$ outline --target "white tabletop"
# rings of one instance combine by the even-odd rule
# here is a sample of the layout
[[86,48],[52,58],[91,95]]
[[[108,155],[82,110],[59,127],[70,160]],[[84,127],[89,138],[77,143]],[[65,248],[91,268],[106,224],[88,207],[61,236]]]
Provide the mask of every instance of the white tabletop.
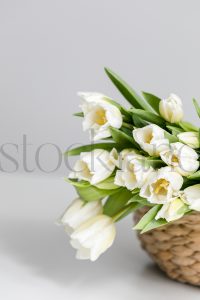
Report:
[[152,264],[150,259],[140,248],[135,233],[131,230],[132,221],[130,217],[118,225],[118,233],[115,245],[95,263],[75,260],[73,251],[68,242],[68,238],[62,229],[53,224],[55,220],[75,194],[71,187],[60,178],[29,177],[6,175],[0,177],[1,183],[0,218],[0,299],[5,300],[17,299],[24,300],[82,299],[92,300],[101,299],[160,299],[190,299],[194,300],[200,298],[200,289],[177,283],[170,280]]

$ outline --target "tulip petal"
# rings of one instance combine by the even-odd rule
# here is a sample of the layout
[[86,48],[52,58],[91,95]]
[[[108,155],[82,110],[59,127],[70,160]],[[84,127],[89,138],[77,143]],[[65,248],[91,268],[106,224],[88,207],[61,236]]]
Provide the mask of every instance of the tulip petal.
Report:
[[184,192],[186,199],[187,203],[188,203],[190,208],[197,211],[200,211],[200,184],[196,184],[198,185],[191,186],[185,189]]

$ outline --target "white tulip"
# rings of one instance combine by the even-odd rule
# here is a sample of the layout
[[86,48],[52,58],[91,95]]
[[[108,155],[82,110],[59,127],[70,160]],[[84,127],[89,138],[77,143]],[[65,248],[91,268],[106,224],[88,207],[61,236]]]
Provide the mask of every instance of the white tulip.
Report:
[[83,102],[80,106],[82,110],[84,115],[83,126],[83,130],[90,130],[91,139],[97,140],[112,136],[109,127],[120,128],[122,125],[122,116],[119,108],[110,102],[112,99],[104,95],[97,93],[87,93],[81,92],[77,94],[83,98]]
[[136,154],[137,156],[138,152],[138,151],[134,149],[130,148],[127,148],[123,150],[120,152],[121,159],[123,160],[127,157],[125,156],[132,154],[130,155],[135,155]]
[[145,162],[145,158],[143,156],[135,154],[130,154],[126,155],[122,163],[122,170],[117,170],[114,182],[116,185],[123,186],[130,190],[134,190],[136,188],[141,188],[144,184],[147,179],[150,175],[153,170],[152,168],[148,166]]
[[168,146],[169,142],[165,137],[164,130],[159,127],[159,126],[152,124],[151,124],[142,128],[134,129],[133,132],[133,136],[135,140],[140,146],[140,147],[150,155],[153,156],[159,156],[160,152],[162,151]]
[[76,162],[74,167],[74,171],[70,173],[69,178],[71,178],[88,181],[93,185],[94,185],[104,180],[110,176],[114,170],[115,169],[115,165],[111,159],[110,157],[110,153],[108,151],[100,149],[96,149],[90,152],[85,152],[80,154],[80,159]]
[[198,148],[200,147],[199,140],[199,133],[197,132],[185,132],[178,134],[178,137],[180,141],[194,149]]
[[120,158],[119,154],[115,148],[114,147],[110,153],[110,159],[113,164],[118,167],[119,167],[120,159]]
[[58,223],[59,224],[64,226],[65,230],[68,234],[70,234],[78,227],[84,222],[91,218],[100,214],[102,214],[103,210],[103,207],[101,201],[94,201],[86,203],[82,199],[78,198],[77,197],[65,211],[61,217],[59,218]]
[[174,197],[167,203],[163,205],[161,209],[157,214],[155,218],[157,220],[161,218],[166,219],[168,223],[169,222],[174,221],[182,217],[184,214],[187,207],[183,200],[182,199],[178,197]]
[[94,261],[104,252],[112,245],[116,235],[116,231],[115,226],[113,220],[109,216],[103,215],[99,215],[88,220],[75,230],[71,236],[71,244],[77,251],[76,258],[81,259],[89,259],[92,261]]
[[198,167],[199,169],[198,155],[195,150],[186,145],[179,142],[175,143],[171,143],[167,150],[165,150],[159,154],[161,158],[167,165],[172,166],[172,167],[175,171],[179,173],[183,176],[187,176],[197,171]]
[[172,172],[170,167],[165,167],[153,172],[145,185],[141,188],[140,192],[140,196],[145,198],[151,203],[160,204],[164,204],[168,202],[173,196],[174,193],[179,191],[181,188],[183,184],[183,179],[181,175],[173,171]]
[[134,149],[129,148],[122,150],[119,154],[115,148],[114,147],[110,153],[110,158],[113,163],[119,168],[121,168],[124,160],[126,157],[126,156],[131,154],[133,155],[138,154],[138,151]]
[[174,94],[170,94],[169,98],[161,100],[159,104],[159,110],[162,117],[167,121],[171,123],[175,123],[180,122],[183,118],[183,114],[182,101],[178,96]]
[[200,184],[196,184],[196,185],[191,186],[187,188],[184,190],[185,198],[185,199],[188,204],[190,209],[198,211],[200,211]]

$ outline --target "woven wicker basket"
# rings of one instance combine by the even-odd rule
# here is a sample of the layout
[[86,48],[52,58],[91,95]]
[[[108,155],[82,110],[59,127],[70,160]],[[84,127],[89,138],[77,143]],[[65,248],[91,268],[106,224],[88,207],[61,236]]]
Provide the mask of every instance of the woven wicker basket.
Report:
[[[151,257],[168,276],[174,280],[195,285],[200,286],[200,213],[194,212],[170,224],[150,231],[142,235],[138,233],[138,236],[141,242],[142,247],[146,250]],[[135,222],[138,222],[147,210],[144,208],[137,211],[134,216]]]

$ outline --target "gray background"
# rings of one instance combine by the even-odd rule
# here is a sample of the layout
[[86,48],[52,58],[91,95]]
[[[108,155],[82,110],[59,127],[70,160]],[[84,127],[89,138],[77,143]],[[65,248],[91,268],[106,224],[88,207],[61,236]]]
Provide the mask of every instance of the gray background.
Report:
[[[88,134],[83,134],[81,130],[81,122],[71,115],[78,110],[79,100],[76,95],[76,91],[95,91],[104,93],[125,103],[104,74],[103,67],[108,66],[117,72],[138,91],[143,90],[165,97],[171,92],[177,93],[183,99],[187,119],[197,121],[193,106],[191,102],[192,97],[200,98],[199,74],[200,66],[199,14],[200,4],[198,0],[170,0],[166,1],[152,0],[126,0],[122,1],[106,0],[97,1],[93,0],[54,0],[20,0],[16,1],[8,0],[0,0],[0,37],[1,41],[0,54],[0,104],[0,144],[15,143],[19,146],[18,154],[14,145],[6,145],[4,150],[19,162],[18,171],[23,172],[22,157],[22,136],[26,133],[29,144],[27,158],[29,170],[35,169],[34,173],[40,172],[35,164],[35,154],[39,146],[44,143],[55,143],[63,152],[70,144],[88,142]],[[47,172],[56,167],[58,160],[57,152],[53,146],[46,146],[42,148],[40,160],[41,165]],[[3,169],[11,172],[15,171],[15,165],[0,152],[0,162]],[[59,176],[67,172],[64,165],[53,174]]]
[[[143,90],[165,97],[172,91],[183,97],[186,119],[197,122],[197,118],[190,99],[194,96],[200,99],[199,73],[200,67],[200,20],[199,16],[200,4],[199,0],[166,0],[128,0],[119,1],[113,0],[75,0],[69,1],[65,0],[0,0],[0,132],[0,142],[6,152],[17,160],[19,167],[14,173],[15,165],[0,152],[0,167],[7,172],[0,172],[0,298],[5,300],[20,299],[50,299],[135,299],[170,299],[174,300],[181,295],[182,299],[199,299],[199,290],[170,281],[152,265],[149,259],[141,250],[131,227],[131,217],[118,225],[118,235],[114,246],[94,264],[74,260],[74,254],[62,229],[54,225],[54,221],[75,195],[74,190],[61,179],[68,171],[65,165],[52,174],[43,173],[36,167],[34,157],[39,146],[45,143],[55,143],[63,152],[70,144],[88,142],[88,133],[82,133],[80,120],[72,117],[72,113],[78,111],[79,100],[75,93],[80,90],[102,92],[126,104],[112,85],[104,74],[103,67],[108,66],[117,72],[138,91]],[[50,146],[44,148],[41,154],[41,164],[47,171],[53,169],[57,163],[57,152]],[[32,145],[28,146],[27,161],[29,170],[35,171],[25,173],[23,166],[23,155],[22,138],[24,134]]]

